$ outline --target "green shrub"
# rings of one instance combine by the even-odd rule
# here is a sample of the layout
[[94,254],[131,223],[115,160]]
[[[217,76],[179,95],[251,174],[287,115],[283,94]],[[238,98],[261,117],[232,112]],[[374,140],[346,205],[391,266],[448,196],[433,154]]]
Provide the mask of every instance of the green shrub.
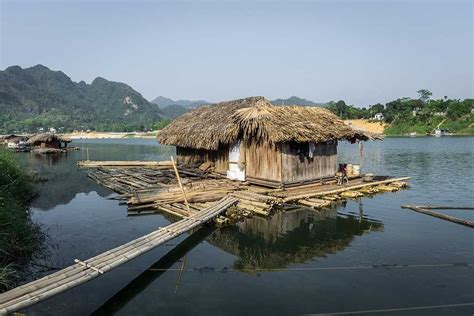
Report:
[[0,254],[0,291],[4,290],[13,284],[20,271],[23,264],[32,258],[36,251],[39,250],[43,236],[39,226],[31,221],[28,210],[29,203],[36,194],[36,192],[32,178],[18,165],[11,153],[0,147]]

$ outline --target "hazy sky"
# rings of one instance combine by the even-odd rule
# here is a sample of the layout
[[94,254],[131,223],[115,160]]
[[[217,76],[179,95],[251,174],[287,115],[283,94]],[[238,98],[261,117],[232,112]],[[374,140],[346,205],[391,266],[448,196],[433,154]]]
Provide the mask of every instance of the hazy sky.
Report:
[[445,95],[454,98],[473,97],[473,0],[430,1],[426,0],[400,1],[205,1],[182,2],[146,1],[47,1],[1,0],[1,44],[0,69],[15,65],[28,67],[41,63],[54,70],[62,70],[74,80],[90,82],[97,76],[127,83],[150,99],[160,95],[173,98],[202,99],[213,101],[226,100],[260,94],[271,99],[295,95],[316,101],[343,100],[359,106],[388,101],[401,96],[415,97],[417,89],[426,88],[432,90],[436,98]]

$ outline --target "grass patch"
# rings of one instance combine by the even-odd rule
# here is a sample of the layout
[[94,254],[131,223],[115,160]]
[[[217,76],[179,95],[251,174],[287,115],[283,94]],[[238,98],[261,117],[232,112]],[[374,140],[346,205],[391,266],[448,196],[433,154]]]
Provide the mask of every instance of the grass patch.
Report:
[[[420,117],[409,117],[411,118],[399,119],[395,121],[388,127],[384,130],[384,134],[390,136],[405,135],[414,132],[421,135],[431,133],[436,127],[440,123],[446,118],[444,117],[430,117],[426,118]],[[439,127],[447,129],[451,132],[457,134],[474,135],[474,115],[470,114],[462,118],[454,120],[452,119],[448,119]]]

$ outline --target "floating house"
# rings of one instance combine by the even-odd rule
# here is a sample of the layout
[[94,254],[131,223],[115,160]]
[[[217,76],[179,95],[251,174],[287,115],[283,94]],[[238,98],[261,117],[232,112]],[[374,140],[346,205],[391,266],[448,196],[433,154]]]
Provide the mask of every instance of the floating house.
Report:
[[28,140],[28,142],[32,148],[33,147],[38,151],[43,153],[47,153],[60,152],[66,150],[68,143],[72,141],[57,134],[37,134],[33,136]]
[[374,135],[353,129],[328,110],[318,107],[288,106],[273,106],[265,97],[251,97],[242,99],[203,106],[184,114],[175,120],[158,134],[158,141],[162,144],[176,146],[177,163],[191,165],[212,164],[215,172],[225,174],[229,178],[274,187],[281,187],[316,181],[326,178],[333,178],[337,170],[337,150],[338,140],[353,141],[375,139]]
[[24,136],[17,136],[15,137],[9,138],[7,142],[7,148],[14,149],[18,151],[29,151],[29,147],[30,147],[27,141],[28,141],[28,138]]
[[0,136],[0,143],[5,146],[7,146],[8,143],[10,139],[12,139],[17,137],[19,137],[13,134],[8,134],[10,135],[6,135]]
[[17,151],[29,151],[29,144],[27,143],[28,139],[26,136],[7,135],[9,136],[7,136],[3,137],[3,144],[8,148]]

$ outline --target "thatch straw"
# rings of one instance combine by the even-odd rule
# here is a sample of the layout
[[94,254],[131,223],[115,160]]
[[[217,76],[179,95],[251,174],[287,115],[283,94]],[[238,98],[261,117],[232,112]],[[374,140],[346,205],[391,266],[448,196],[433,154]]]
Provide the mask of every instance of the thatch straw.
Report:
[[284,142],[311,142],[318,143],[344,139],[349,141],[375,139],[379,137],[367,133],[355,130],[348,126],[334,114],[324,108],[296,106],[272,106],[270,102],[263,97],[252,97],[243,99],[204,106],[187,113],[178,118],[158,134],[158,139],[162,144],[211,150],[217,149],[222,145],[234,143],[238,140],[275,143]]
[[71,140],[60,135],[56,134],[53,134],[46,133],[42,134],[37,134],[31,137],[27,142],[31,145],[35,145],[39,143],[46,143],[51,142],[55,140],[62,142],[71,142]]

